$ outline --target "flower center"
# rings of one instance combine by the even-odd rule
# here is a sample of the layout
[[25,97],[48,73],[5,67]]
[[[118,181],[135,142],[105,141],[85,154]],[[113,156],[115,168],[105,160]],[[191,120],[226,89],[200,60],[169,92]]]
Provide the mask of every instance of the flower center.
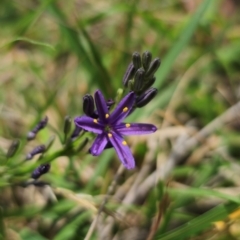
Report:
[[104,129],[105,132],[110,132],[111,128],[109,125],[106,125]]

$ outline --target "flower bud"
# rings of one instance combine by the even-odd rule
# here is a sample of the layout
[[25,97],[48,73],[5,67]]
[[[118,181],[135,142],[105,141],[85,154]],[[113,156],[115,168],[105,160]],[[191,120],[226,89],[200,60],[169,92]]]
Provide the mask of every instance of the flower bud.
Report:
[[147,72],[146,73],[146,78],[149,78],[153,76],[160,66],[161,62],[159,58],[155,58],[151,63]]
[[145,72],[143,68],[139,68],[141,69],[138,69],[134,77],[134,81],[133,88],[134,92],[139,92],[142,88],[144,84],[144,80]]
[[50,170],[50,164],[46,163],[48,164],[43,164],[38,167],[33,171],[31,176],[33,179],[37,179],[42,175],[46,173]]
[[108,99],[106,102],[106,104],[109,111],[111,108],[115,103],[115,101],[111,99]]
[[[110,99],[106,101],[106,104],[109,111],[111,107],[111,106],[116,103],[114,102],[116,101],[114,101],[111,99]],[[94,110],[90,117],[93,118],[99,118],[99,115],[97,110]],[[118,99],[120,97],[122,93],[122,88],[121,91],[118,91],[117,96]]]
[[136,70],[133,64],[134,63],[130,63],[124,75],[122,80],[124,87],[128,87],[128,84],[129,80],[133,78]]
[[92,117],[92,116],[94,113],[94,100],[92,96],[93,95],[87,94],[83,97],[83,110],[86,115]]
[[115,102],[114,100],[110,99],[109,99],[106,101],[107,107],[111,107]]
[[136,99],[136,105],[139,109],[140,108],[148,104],[156,95],[158,91],[156,88],[151,88],[149,89],[144,93]]
[[152,78],[146,81],[145,82],[141,92],[142,93],[149,89],[155,82],[156,81],[156,77],[152,77]]
[[40,145],[36,147],[31,151],[31,152],[26,155],[26,160],[30,160],[37,154],[45,152],[45,148],[46,149],[45,145]]
[[63,131],[65,136],[67,136],[71,129],[71,117],[67,116],[65,116],[64,121],[64,127]]
[[27,138],[28,141],[35,139],[36,135],[37,134],[31,131],[29,133],[28,131]]
[[76,139],[79,135],[82,130],[83,129],[75,125],[75,128],[71,135],[71,137],[70,137],[72,141]]
[[134,80],[130,80],[128,83],[128,86],[131,91],[134,91]]
[[139,53],[138,52],[134,52],[136,53],[133,53],[132,57],[132,61],[134,66],[136,70],[140,68],[141,68],[142,64],[141,61],[141,57]]
[[148,51],[147,51],[143,53],[142,56],[142,62],[143,68],[147,71],[150,65],[152,58],[152,54]]
[[48,117],[47,116],[39,122],[34,128],[35,129],[33,129],[29,132],[28,132],[27,136],[27,140],[29,141],[34,139],[37,133],[46,126],[48,121]]
[[10,146],[6,155],[7,158],[12,158],[10,157],[14,156],[18,149],[20,144],[20,141],[16,139],[17,140],[13,140]]

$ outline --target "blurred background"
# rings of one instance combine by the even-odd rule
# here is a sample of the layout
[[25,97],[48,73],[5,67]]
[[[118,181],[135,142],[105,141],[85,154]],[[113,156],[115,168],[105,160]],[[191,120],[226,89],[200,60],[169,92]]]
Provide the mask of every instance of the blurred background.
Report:
[[[240,3],[236,0],[206,0],[130,1],[56,0],[15,1],[1,0],[0,5],[0,225],[0,239],[22,239],[26,240],[63,239],[134,239],[238,239],[240,226],[238,207],[240,203],[240,167],[239,162],[240,126]],[[107,99],[115,98],[119,88],[123,88],[122,79],[134,52],[142,53],[148,49],[154,57],[161,57],[162,65],[155,75],[158,94],[144,109],[137,109],[128,121],[153,123],[158,127],[158,131],[151,135],[129,138],[129,144],[134,155],[137,167],[132,171],[118,171],[120,163],[114,151],[106,150],[99,158],[87,154],[93,135],[89,136],[89,142],[81,146],[79,152],[72,154],[62,152],[64,135],[63,129],[65,116],[75,117],[83,114],[82,99],[86,93],[93,94],[96,89],[101,89]],[[27,162],[22,161],[28,152],[40,144],[52,144],[43,159],[51,164],[50,172],[42,176],[38,185],[29,182],[33,170],[38,166],[37,158]],[[33,141],[27,142],[26,135],[44,116],[48,116],[48,124]],[[19,148],[13,157],[5,158],[12,141],[20,142]],[[100,214],[96,213],[109,190],[109,186],[114,187]]]

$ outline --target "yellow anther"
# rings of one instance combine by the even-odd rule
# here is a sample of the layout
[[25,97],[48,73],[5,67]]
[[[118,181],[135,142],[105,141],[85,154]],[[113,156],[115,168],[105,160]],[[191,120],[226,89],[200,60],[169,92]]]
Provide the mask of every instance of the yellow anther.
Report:
[[128,107],[124,107],[126,108],[123,108],[123,112],[124,112],[128,111]]
[[128,128],[129,126],[130,128],[130,124],[128,123],[124,125]]
[[128,144],[126,143],[128,142],[124,141],[121,143],[126,146]]
[[98,123],[97,119],[93,119],[94,124],[95,123]]
[[105,117],[106,119],[109,118],[109,114],[106,114]]
[[110,133],[108,133],[108,137],[112,137],[112,134]]

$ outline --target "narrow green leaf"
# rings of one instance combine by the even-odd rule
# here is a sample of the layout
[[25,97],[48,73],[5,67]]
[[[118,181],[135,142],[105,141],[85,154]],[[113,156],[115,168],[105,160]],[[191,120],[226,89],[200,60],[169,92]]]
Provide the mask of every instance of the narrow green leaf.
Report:
[[[96,46],[94,44],[87,32],[84,28],[81,28],[82,35],[83,35],[89,46],[95,65],[98,69],[98,70],[101,74],[101,78],[99,78],[99,81],[103,87],[107,87],[108,91],[108,93],[112,92],[112,82],[107,70],[104,65],[103,62],[103,57],[100,53]],[[93,65],[92,67],[94,67]]]
[[192,197],[215,197],[233,202],[240,204],[240,197],[237,197],[222,193],[215,190],[210,189],[198,188],[188,187],[190,188],[178,189],[169,188],[168,191],[169,193],[183,196],[184,195]]
[[97,178],[100,176],[102,176],[107,169],[107,168],[109,165],[109,163],[113,155],[113,152],[111,151],[106,151],[102,153],[102,154],[98,159],[99,162],[97,166],[93,176],[88,183],[85,189],[90,192],[92,191],[92,187],[93,188]]
[[32,231],[26,228],[23,228],[21,232],[20,233],[21,238],[25,240],[47,240],[47,239],[40,235],[38,232]]
[[187,45],[191,39],[198,25],[198,24],[202,17],[205,12],[212,1],[206,0],[204,0],[194,15],[190,18],[188,23],[183,31],[181,31],[180,35],[171,49],[164,58],[160,69],[156,74],[156,83],[158,86],[160,88],[170,71],[175,61],[178,56]]
[[17,37],[9,41],[1,46],[0,45],[0,49],[10,45],[15,42],[20,41],[27,42],[34,45],[45,47],[55,51],[55,47],[50,44],[39,41],[25,37]]
[[[52,3],[50,9],[53,14],[60,22],[59,26],[63,34],[63,36],[67,41],[72,52],[77,55],[77,56],[82,63],[85,69],[87,69],[91,75],[90,84],[98,84],[100,78],[102,83],[101,90],[106,94],[111,94],[111,82],[109,77],[102,63],[96,62],[98,67],[94,66],[95,65],[93,59],[90,58],[92,53],[94,57],[97,62],[100,56],[87,34],[82,29],[82,33],[86,35],[80,36],[80,33],[70,26],[67,21],[64,14],[58,6],[54,3]],[[83,42],[83,40],[87,41],[88,45],[90,46],[91,52],[86,47]],[[82,39],[79,37],[85,37],[85,39]]]
[[5,234],[5,230],[3,218],[4,218],[3,215],[3,210],[1,206],[0,209],[0,240],[2,235],[3,237]]
[[164,240],[173,240],[177,239],[179,240],[188,239],[193,236],[200,232],[205,230],[211,226],[213,222],[226,219],[227,218],[229,213],[238,207],[238,205],[234,204],[230,204],[226,205],[220,205],[203,214],[198,217],[197,217],[183,225],[172,231],[159,235],[157,235],[155,239]]
[[[66,221],[66,223],[55,236],[54,239],[57,240],[75,239],[74,237],[76,233],[79,228],[79,226],[86,224],[87,219],[89,218],[91,214],[90,213],[89,211],[86,211],[81,214],[70,219],[68,220],[70,221]],[[79,239],[83,239],[84,238],[79,236]]]

